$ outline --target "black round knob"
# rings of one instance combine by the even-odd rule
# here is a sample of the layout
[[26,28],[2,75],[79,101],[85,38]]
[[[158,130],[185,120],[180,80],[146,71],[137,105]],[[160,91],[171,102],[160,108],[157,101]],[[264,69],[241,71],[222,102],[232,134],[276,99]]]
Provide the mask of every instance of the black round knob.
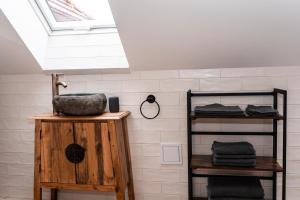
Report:
[[147,99],[145,100],[149,103],[154,103],[156,99],[154,95],[148,95]]
[[85,153],[85,149],[79,145],[77,144],[70,144],[70,146],[69,144],[65,150],[65,154],[68,160],[73,163],[79,163],[84,159]]

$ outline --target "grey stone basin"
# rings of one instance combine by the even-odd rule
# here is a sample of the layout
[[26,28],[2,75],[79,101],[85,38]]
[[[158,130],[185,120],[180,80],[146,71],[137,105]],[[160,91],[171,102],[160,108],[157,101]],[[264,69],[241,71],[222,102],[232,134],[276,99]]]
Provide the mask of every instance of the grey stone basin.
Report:
[[77,116],[81,116],[98,115],[103,113],[106,107],[107,101],[107,99],[105,95],[101,93],[79,93],[75,94],[66,94],[54,96],[53,101],[53,105],[57,113],[65,115]]

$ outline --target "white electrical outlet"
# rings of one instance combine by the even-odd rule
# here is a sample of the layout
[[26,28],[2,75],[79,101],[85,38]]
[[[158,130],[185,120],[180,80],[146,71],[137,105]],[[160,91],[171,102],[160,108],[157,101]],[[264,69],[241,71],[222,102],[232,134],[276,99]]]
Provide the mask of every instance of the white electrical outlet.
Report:
[[162,144],[161,145],[161,164],[182,164],[182,148],[181,144],[176,144],[164,143]]

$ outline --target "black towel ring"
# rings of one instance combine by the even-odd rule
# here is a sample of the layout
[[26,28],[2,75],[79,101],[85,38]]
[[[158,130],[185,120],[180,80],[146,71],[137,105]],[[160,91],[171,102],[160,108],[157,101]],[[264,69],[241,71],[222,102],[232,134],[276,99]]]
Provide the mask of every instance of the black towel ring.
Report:
[[[144,100],[140,106],[140,112],[143,117],[147,119],[153,119],[157,117],[159,115],[160,111],[160,106],[156,100],[155,96],[153,95],[147,95],[149,96],[145,99],[147,100]],[[143,114],[142,109],[143,105],[146,101],[147,102],[151,104],[153,103],[157,103],[156,104],[158,108],[158,111],[156,115],[152,117],[148,117]]]

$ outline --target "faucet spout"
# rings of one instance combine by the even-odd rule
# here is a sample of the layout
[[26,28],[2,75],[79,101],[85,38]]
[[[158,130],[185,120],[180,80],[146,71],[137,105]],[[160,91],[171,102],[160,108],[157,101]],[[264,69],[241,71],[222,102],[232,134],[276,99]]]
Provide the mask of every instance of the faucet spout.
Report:
[[60,82],[62,81],[56,83],[58,87],[60,85],[64,87],[65,89],[67,86],[68,85],[64,82]]

